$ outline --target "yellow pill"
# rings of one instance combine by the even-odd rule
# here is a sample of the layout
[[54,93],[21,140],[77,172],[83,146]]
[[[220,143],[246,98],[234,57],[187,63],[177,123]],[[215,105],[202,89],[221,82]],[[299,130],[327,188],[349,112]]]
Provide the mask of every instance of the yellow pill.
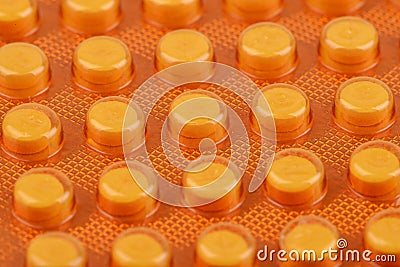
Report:
[[225,8],[229,14],[235,17],[248,21],[252,22],[266,20],[270,19],[274,17],[280,13],[282,9],[283,5],[283,1],[281,0],[263,1],[265,0],[225,0]]
[[238,45],[238,62],[239,66],[245,73],[258,78],[276,78],[284,75],[294,70],[297,61],[296,42],[292,33],[286,28],[279,24],[266,22],[251,25],[242,32],[239,38]]
[[203,231],[196,244],[195,266],[208,267],[216,266],[227,267],[251,267],[254,265],[255,255],[255,246],[253,237],[251,235],[246,229],[234,224],[224,223],[221,223],[212,225]]
[[400,245],[398,241],[400,238],[400,214],[398,209],[389,209],[380,212],[374,215],[368,222],[365,229],[364,234],[364,247],[370,250],[374,253],[379,254],[393,254],[399,257],[400,253]]
[[88,138],[92,139],[97,143],[106,146],[123,146],[123,134],[126,134],[124,141],[127,143],[137,136],[134,135],[136,130],[134,126],[138,123],[138,114],[133,108],[129,106],[128,101],[124,99],[110,98],[106,98],[93,104],[89,110],[87,115],[86,128],[86,133]]
[[[251,266],[252,259],[249,259],[247,255],[249,247],[245,240],[239,235],[235,233],[228,231],[221,230],[210,233],[202,238],[198,243],[196,247],[196,252],[199,258],[200,259],[210,266]],[[249,262],[245,264],[243,259],[247,259]]]
[[24,215],[30,211],[34,212],[36,220],[44,220],[56,216],[60,211],[60,201],[64,194],[64,188],[57,178],[52,175],[46,174],[32,174],[21,177],[16,183],[14,189],[14,201],[18,213],[22,212],[21,215]]
[[32,154],[37,153],[45,149],[49,146],[49,139],[47,135],[52,130],[52,125],[50,119],[47,114],[39,110],[27,108],[28,109],[20,109],[7,113],[3,121],[2,127],[3,131],[3,141],[5,146],[10,150],[17,153],[26,154]]
[[321,62],[327,67],[340,72],[352,72],[354,73],[364,71],[376,65],[379,52],[379,38],[378,33],[372,24],[367,21],[357,17],[340,17],[329,22],[324,28],[320,40],[320,46],[319,50]]
[[368,81],[359,81],[348,85],[341,91],[340,98],[341,107],[343,108],[343,117],[352,124],[363,126],[368,126],[376,124],[385,119],[390,113],[390,97],[388,92],[379,84]]
[[331,230],[324,226],[319,224],[314,224],[305,224],[299,225],[290,231],[286,236],[284,243],[285,247],[288,251],[292,250],[296,250],[302,252],[305,250],[314,250],[318,253],[322,253],[322,250],[331,248],[333,249],[336,247],[337,237]]
[[98,189],[98,203],[100,208],[109,214],[115,216],[124,216],[133,215],[140,212],[144,212],[146,214],[153,210],[156,202],[149,194],[155,194],[157,190],[156,186],[150,184],[149,178],[144,174],[138,170],[133,169],[129,170],[126,166],[122,167],[122,164],[116,163],[109,167],[109,170],[107,171],[100,177]]
[[26,267],[52,267],[57,266],[80,267],[86,266],[87,260],[86,253],[81,243],[77,239],[70,235],[62,232],[49,232],[35,238],[30,243],[26,255]]
[[[309,101],[306,95],[299,89],[293,86],[284,84],[274,84],[264,88],[261,94],[257,95],[252,108],[251,122],[254,130],[264,136],[269,136],[270,132],[274,133],[276,132],[278,140],[285,140],[297,138],[310,130],[312,121],[311,110]],[[260,132],[262,128],[263,133]]]
[[390,143],[381,141],[373,141],[364,144],[355,150],[350,160],[349,175],[350,184],[355,191],[363,195],[373,197],[384,196],[390,194],[397,194],[400,180],[400,162],[398,157],[393,151],[399,151],[398,147]]
[[358,77],[349,80],[342,84],[336,94],[335,98],[334,115],[336,123],[343,128],[349,131],[359,134],[374,134],[377,132],[384,130],[394,122],[395,106],[391,89],[384,83],[376,79],[368,77]]
[[204,35],[194,30],[183,29],[184,30],[171,31],[161,38],[156,49],[156,66],[159,71],[180,63],[200,61],[214,61],[214,49],[209,39]]
[[119,23],[121,15],[120,4],[120,0],[99,0],[95,1],[87,0],[63,0],[61,3],[61,10],[62,20],[65,26],[70,29],[81,33],[92,34],[100,34],[108,31],[116,27]]
[[[143,10],[145,18],[150,22],[158,26],[172,28],[181,28],[190,24],[193,23],[200,18],[202,11],[202,1],[198,0],[143,0]],[[172,13],[175,16],[171,16]]]
[[104,36],[97,36],[85,40],[79,45],[75,51],[73,59],[73,73],[76,83],[83,88],[95,91],[114,91],[120,89],[128,84],[132,79],[134,72],[133,60],[130,52],[127,46],[120,40],[112,37]]
[[323,13],[324,14],[337,16],[351,13],[357,10],[362,7],[365,3],[365,0],[307,0],[306,2],[309,6],[312,9],[319,13]]
[[71,217],[75,204],[73,187],[68,179],[64,174],[57,170],[52,168],[36,168],[27,172],[20,177],[15,184],[13,191],[13,206],[15,215],[26,223],[38,228],[46,228],[58,226]]
[[[300,255],[304,255],[304,261],[294,261],[290,259],[283,266],[297,267],[310,266],[327,267],[331,267],[337,265],[337,261],[330,260],[327,253],[322,254],[323,251],[336,250],[339,237],[337,229],[328,221],[320,217],[314,216],[301,216],[291,222],[282,230],[279,243],[280,244],[280,248],[288,252],[293,251],[297,251]],[[305,251],[315,251],[315,259],[311,253],[309,258],[306,256],[309,254],[304,254]],[[320,260],[321,255],[324,259]]]
[[112,267],[169,267],[171,264],[171,254],[169,246],[165,238],[158,233],[152,230],[144,228],[137,228],[121,234],[115,241],[112,247]]
[[34,96],[44,91],[48,88],[50,79],[50,71],[48,58],[40,48],[34,45],[27,43],[17,42],[6,44],[0,48],[0,93],[8,97],[15,98],[26,98]]
[[267,194],[271,200],[283,205],[298,205],[307,203],[311,204],[320,199],[323,195],[326,184],[322,162],[313,154],[307,151],[300,149],[287,149],[278,153],[269,173],[266,180],[266,186]]
[[365,242],[367,247],[372,248],[377,251],[384,253],[396,254],[400,254],[400,245],[398,241],[400,238],[400,227],[399,229],[400,222],[400,218],[382,218],[373,224],[369,226],[368,230],[365,235]]
[[190,147],[197,147],[200,141],[205,138],[209,138],[218,143],[225,139],[227,135],[226,129],[228,128],[227,113],[226,108],[221,100],[216,96],[198,91],[194,90],[187,93],[184,93],[175,98],[170,107],[169,120],[169,129],[173,138],[179,137],[179,141],[183,144]]
[[36,0],[0,0],[0,36],[6,39],[11,38],[21,38],[34,32],[38,27],[39,22],[38,17],[38,9]]
[[217,158],[217,161],[211,163],[205,162],[197,163],[193,166],[189,166],[189,170],[184,173],[182,183],[185,188],[184,193],[184,197],[187,204],[193,207],[200,206],[199,209],[206,211],[225,211],[237,207],[241,200],[242,192],[242,182],[235,167],[236,166],[228,167],[225,161],[221,158]]

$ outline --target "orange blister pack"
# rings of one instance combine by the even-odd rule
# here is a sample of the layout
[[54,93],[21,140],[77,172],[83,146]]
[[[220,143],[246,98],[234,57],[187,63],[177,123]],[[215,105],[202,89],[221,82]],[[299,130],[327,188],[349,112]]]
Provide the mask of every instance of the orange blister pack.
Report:
[[358,0],[269,0],[97,0],[0,0],[0,94],[1,134],[0,171],[0,266],[51,267],[69,266],[112,267],[195,266],[199,267],[302,266],[400,266],[400,212],[397,208],[400,194],[399,83],[400,60],[399,53],[400,17],[398,1]]

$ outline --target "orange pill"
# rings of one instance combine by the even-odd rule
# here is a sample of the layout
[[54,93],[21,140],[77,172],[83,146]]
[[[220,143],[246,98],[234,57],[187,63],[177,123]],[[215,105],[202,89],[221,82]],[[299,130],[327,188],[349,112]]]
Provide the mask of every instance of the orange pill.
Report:
[[86,117],[86,132],[87,142],[89,146],[98,151],[105,153],[119,153],[132,151],[142,145],[145,139],[145,129],[144,116],[139,106],[125,98],[112,96],[114,97],[107,97],[99,100],[90,107]]
[[61,0],[61,15],[64,25],[69,29],[76,32],[88,34],[102,34],[114,28],[119,24],[121,17],[120,0],[99,0],[95,1],[89,0]]
[[215,143],[219,143],[227,138],[228,118],[226,107],[218,96],[212,93],[202,90],[191,90],[180,95],[174,99],[170,107],[168,122],[169,131],[172,138],[178,139],[180,143],[188,147],[197,147],[203,139],[208,138],[212,139]]
[[73,186],[67,177],[61,172],[53,168],[35,168],[21,175],[15,184],[13,192],[13,211],[16,216],[25,223],[36,228],[49,228],[61,225],[71,218],[74,212],[75,202]]
[[143,0],[143,10],[145,18],[151,23],[161,27],[176,28],[181,28],[188,25],[193,23],[200,18],[203,9],[202,0]]
[[347,81],[341,85],[335,96],[334,109],[334,118],[337,125],[346,130],[356,134],[374,134],[384,130],[391,126],[394,122],[395,116],[395,106],[393,94],[390,88],[384,83],[374,78],[368,77],[357,77]]
[[198,61],[214,61],[214,49],[212,43],[207,37],[198,31],[186,29],[182,29],[169,32],[161,38],[157,46],[156,53],[156,67],[158,71],[162,70],[177,64]]
[[374,259],[379,254],[382,259],[385,255],[388,262],[383,262],[378,265],[381,266],[389,266],[394,267],[399,266],[398,260],[395,260],[400,258],[400,244],[398,241],[400,238],[400,212],[398,208],[389,208],[391,209],[384,210],[375,214],[367,223],[363,234],[364,248],[372,252],[370,259]]
[[0,0],[0,37],[4,39],[18,39],[33,33],[37,30],[39,23],[38,8],[36,0]]
[[40,48],[32,44],[20,42],[10,43],[0,47],[0,94],[10,98],[29,98],[37,95],[47,90],[49,86],[51,76],[48,58]]
[[269,78],[277,78],[285,75],[293,71],[297,64],[296,42],[292,33],[284,26],[276,23],[266,22],[260,22],[252,25],[245,29],[241,34],[238,41],[238,51],[237,55],[238,65],[240,69],[251,77],[268,79]]
[[73,78],[78,85],[83,88],[91,91],[104,92],[116,91],[128,85],[131,81],[134,75],[134,67],[132,57],[128,47],[121,40],[107,36],[97,36],[84,40],[76,49],[73,58]]
[[311,9],[319,13],[335,16],[340,16],[352,13],[360,8],[365,4],[365,0],[306,0],[306,2]]
[[170,247],[167,239],[162,235],[153,229],[142,227],[129,229],[121,233],[114,241],[111,252],[111,267],[168,267],[172,266],[171,261],[172,256]]
[[347,16],[334,19],[324,26],[320,39],[319,50],[319,58],[321,63],[328,68],[338,72],[349,73],[359,73],[367,70],[373,67],[378,63],[379,49],[379,38],[378,33],[374,26],[366,20],[356,17]]
[[60,150],[63,143],[63,133],[61,123],[56,113],[52,110],[44,105],[33,103],[28,103],[17,106],[6,113],[2,123],[2,136],[3,146],[6,152],[11,155],[22,160],[37,161],[49,158]]
[[311,129],[312,119],[311,109],[309,100],[307,96],[303,91],[296,87],[291,85],[277,83],[263,88],[261,92],[255,96],[252,108],[251,121],[253,129],[258,133],[270,139],[276,135],[278,141],[294,139],[303,135]]
[[232,16],[238,18],[251,22],[255,22],[270,19],[278,15],[282,11],[283,7],[283,0],[272,0],[268,1],[262,0],[225,0],[225,8],[228,13]]
[[[289,261],[282,262],[282,266],[289,267],[306,267],[310,266],[321,267],[331,267],[336,266],[340,263],[339,260],[335,261],[329,258],[328,253],[323,253],[323,251],[330,251],[338,249],[337,242],[339,238],[339,234],[335,226],[333,225],[326,219],[311,215],[313,216],[302,216],[295,219],[288,223],[282,231],[280,236],[279,243],[280,248],[284,250],[288,253],[295,250],[299,256],[297,261],[295,254],[291,253],[295,260],[287,255],[286,257]],[[308,252],[312,251],[315,253],[305,253]]]
[[365,143],[357,148],[351,155],[349,167],[348,178],[351,186],[354,191],[363,196],[382,199],[392,199],[398,196],[400,192],[400,148],[397,146],[389,142],[377,140]]
[[182,179],[182,183],[184,187],[184,200],[188,207],[192,207],[204,212],[228,212],[234,209],[240,205],[243,199],[243,188],[239,170],[235,164],[229,163],[227,159],[220,157],[216,157],[214,161],[209,157],[205,156],[201,161],[197,160],[188,165]]
[[256,248],[256,243],[254,238],[248,230],[242,226],[230,223],[219,223],[210,226],[201,233],[196,243],[195,260],[194,266],[199,267],[212,267],[216,266],[227,267],[253,267],[255,262]]
[[79,267],[83,267],[87,266],[87,254],[82,244],[78,239],[71,235],[63,232],[47,232],[36,237],[30,242],[26,253],[25,260],[26,267],[51,267],[58,266]]
[[269,172],[266,179],[265,186],[267,193],[270,200],[280,205],[294,206],[295,205],[311,205],[322,199],[326,192],[327,185],[325,176],[324,167],[320,159],[314,154],[306,150],[294,148],[283,150],[276,154],[275,159]]
[[155,177],[144,165],[136,162],[125,163],[125,161],[115,163],[105,169],[99,180],[97,198],[99,208],[111,216],[126,217],[130,216],[136,219],[140,219],[146,217],[155,210],[157,202],[152,196],[157,195],[157,190],[158,190]]

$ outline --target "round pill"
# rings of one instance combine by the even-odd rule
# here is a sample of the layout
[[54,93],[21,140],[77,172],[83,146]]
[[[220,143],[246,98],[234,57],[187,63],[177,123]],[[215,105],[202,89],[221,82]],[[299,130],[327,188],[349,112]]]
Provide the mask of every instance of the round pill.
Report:
[[267,137],[276,133],[278,140],[284,140],[293,139],[302,135],[311,129],[312,118],[311,113],[311,109],[308,97],[298,88],[290,85],[277,83],[263,88],[261,93],[256,96],[253,102],[251,120],[253,128],[257,133],[262,134]]
[[273,201],[281,205],[298,205],[313,204],[322,198],[326,191],[326,181],[323,164],[316,155],[303,149],[292,148],[281,151],[276,154],[275,159],[267,176],[266,183],[265,185],[268,197]]
[[13,192],[13,205],[15,215],[26,223],[34,226],[38,228],[47,228],[57,226],[63,223],[72,216],[75,203],[73,188],[68,178],[61,172],[52,168],[36,168],[27,172],[20,177],[15,184]]
[[155,209],[156,205],[156,200],[149,195],[155,195],[157,192],[157,187],[155,184],[155,178],[149,175],[149,171],[145,173],[139,169],[144,168],[141,164],[129,164],[129,169],[125,162],[118,162],[110,166],[104,171],[99,180],[97,199],[99,207],[110,215],[115,216],[132,216],[139,217],[139,214],[147,215]]
[[[161,27],[176,28],[181,28],[190,24],[193,23],[200,18],[202,12],[203,6],[201,0],[143,0],[143,10],[145,18],[151,23]],[[171,14],[175,14],[172,17]]]
[[344,129],[358,134],[372,134],[387,129],[394,121],[395,111],[393,94],[390,88],[382,82],[376,79],[368,77],[358,77],[349,80],[341,85],[335,96],[334,111],[335,122]]
[[365,143],[357,148],[353,153],[350,159],[348,178],[351,186],[356,192],[364,196],[371,197],[395,197],[399,194],[400,184],[400,161],[399,159],[400,151],[399,147],[389,142],[377,140]]
[[351,17],[347,16],[334,19],[324,26],[321,36],[319,48],[319,55],[321,63],[328,68],[339,72],[350,73],[357,73],[368,70],[376,65],[378,61],[379,49],[379,38],[378,33],[374,26],[366,20],[356,17]]
[[95,1],[89,0],[61,0],[61,12],[62,20],[65,26],[73,31],[88,34],[101,34],[114,28],[119,24],[121,16],[120,4],[120,0],[99,0]]
[[296,42],[292,33],[286,28],[280,24],[268,22],[261,22],[250,26],[241,33],[238,43],[238,54],[237,52],[239,68],[248,75],[258,78],[277,78],[289,73],[295,69],[297,62]]
[[216,143],[223,141],[227,136],[226,130],[228,126],[227,110],[222,100],[217,96],[215,94],[200,90],[191,90],[180,95],[174,99],[170,107],[168,122],[170,133],[173,138],[178,138],[180,143],[189,147],[198,147],[200,141],[206,138],[210,138]]
[[198,61],[214,61],[214,49],[210,40],[204,35],[198,31],[186,29],[182,29],[169,32],[161,38],[157,46],[156,53],[156,67],[159,71],[180,63],[184,63]]
[[[390,254],[395,255],[397,259],[400,255],[400,243],[397,241],[400,240],[400,213],[398,209],[392,208],[377,213],[368,221],[363,234],[364,245],[365,249],[371,250],[374,254],[381,255]],[[390,265],[390,262],[388,266],[397,266],[394,264]]]
[[57,266],[80,267],[85,267],[87,263],[87,259],[86,252],[80,241],[73,236],[69,234],[61,232],[48,232],[38,236],[31,241],[26,252],[26,267],[52,267]]
[[238,225],[227,223],[220,223],[212,225],[203,231],[196,243],[195,266],[208,267],[218,266],[225,267],[250,267],[254,266],[255,256],[255,241],[251,234],[244,228]]
[[311,0],[307,0],[306,2],[311,9],[319,13],[336,16],[340,16],[352,13],[360,8],[365,4],[365,0]]
[[272,0],[268,1],[262,0],[225,0],[225,9],[231,16],[239,18],[248,21],[253,22],[265,20],[273,18],[281,12],[283,7],[283,0]]
[[139,107],[135,104],[128,101],[130,100],[120,97],[106,97],[95,102],[89,109],[86,120],[86,133],[88,145],[97,150],[105,152],[106,147],[118,147],[122,149],[123,146],[130,150],[139,146],[143,143],[145,138],[143,114]]
[[243,194],[242,181],[237,168],[233,163],[229,163],[225,158],[218,157],[211,163],[207,161],[208,157],[207,157],[202,161],[191,162],[184,173],[182,181],[184,188],[184,199],[186,204],[190,207],[198,208],[198,210],[208,212],[224,212],[232,210],[237,207],[241,203]]
[[85,40],[75,49],[73,60],[73,77],[76,83],[83,88],[93,91],[104,92],[116,91],[124,87],[130,83],[134,74],[134,67],[131,54],[127,46],[121,40],[107,36],[97,36]]
[[[307,266],[311,266],[309,265],[320,267],[332,267],[337,265],[338,261],[329,260],[328,253],[322,253],[325,251],[337,250],[337,243],[339,236],[337,229],[328,221],[322,217],[312,216],[302,216],[293,220],[282,230],[279,242],[280,248],[288,252],[293,251],[297,251],[301,255],[305,255],[304,261],[297,261],[289,259],[286,266],[294,267]],[[306,251],[315,251],[315,259],[311,253],[309,258],[303,253]],[[324,256],[323,260],[321,260],[321,256]]]
[[27,98],[35,96],[43,92],[48,89],[50,81],[50,70],[48,58],[40,48],[32,44],[20,42],[13,43],[10,43],[0,47],[0,93],[5,96],[11,98]]
[[164,236],[152,229],[140,227],[141,228],[136,228],[130,229],[120,234],[115,240],[113,244],[111,253],[112,261],[111,267],[167,267],[171,266],[171,250],[167,240]]
[[24,159],[25,158],[32,160],[41,160],[50,157],[60,150],[63,140],[63,135],[60,121],[56,113],[47,107],[36,103],[21,104],[7,112],[3,120],[2,127],[2,138],[4,149],[10,154],[18,158]]
[[39,22],[38,9],[36,0],[0,0],[0,36],[4,39],[16,39],[21,38],[30,34],[37,30]]

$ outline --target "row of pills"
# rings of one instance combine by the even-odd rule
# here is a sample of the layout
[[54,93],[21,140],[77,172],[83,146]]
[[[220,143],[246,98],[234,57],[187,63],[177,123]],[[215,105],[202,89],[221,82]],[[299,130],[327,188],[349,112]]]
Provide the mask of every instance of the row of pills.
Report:
[[[389,128],[395,121],[396,113],[393,93],[388,86],[379,80],[369,77],[358,77],[349,80],[342,84],[336,93],[333,111],[333,118],[337,125],[350,133],[368,135],[375,134]],[[103,98],[92,104],[87,113],[84,131],[88,146],[99,152],[107,154],[120,155],[124,152],[128,154],[139,148],[145,141],[146,125],[142,109],[134,102],[122,97],[112,96]],[[45,106],[35,103],[27,103],[15,107],[7,112],[2,123],[2,142],[4,150],[10,155],[21,160],[32,161],[44,160],[56,154],[61,148],[63,144],[63,129],[58,115],[52,110]],[[312,109],[307,95],[295,86],[279,83],[265,87],[255,95],[251,108],[252,112],[250,118],[251,126],[255,132],[268,139],[283,141],[293,140],[305,134],[311,130],[313,125]],[[168,120],[168,129],[170,137],[186,147],[197,148],[203,139],[209,138],[217,144],[227,139],[230,120],[226,104],[215,94],[205,90],[196,89],[185,92],[177,96],[170,105]]]
[[[84,40],[76,49],[73,57],[72,68],[73,79],[77,85],[90,91],[103,92],[117,91],[130,83],[134,77],[135,69],[131,53],[126,45],[118,39],[106,36],[98,36]],[[296,42],[292,33],[282,25],[268,22],[264,22],[251,25],[243,31],[238,40],[238,68],[251,77],[260,78],[277,78],[292,72],[298,64]],[[329,68],[341,72],[358,73],[366,70],[378,64],[379,48],[379,42],[377,30],[368,22],[358,17],[340,17],[327,24],[322,32],[319,49],[320,62]],[[10,43],[0,48],[0,93],[11,98],[29,98],[45,91],[49,86],[51,75],[48,59],[44,52],[36,46],[26,43]],[[156,49],[155,58],[156,71],[161,71],[167,68],[180,63],[199,61],[214,61],[215,57],[213,45],[207,37],[197,31],[184,29],[170,32],[160,39]],[[212,75],[212,69],[202,69],[206,78]]]
[[[255,239],[247,229],[236,224],[228,223],[220,223],[214,224],[204,229],[198,238],[194,250],[194,266],[200,267],[223,266],[232,266],[253,267],[256,261],[267,261],[280,260],[290,267],[311,265],[316,267],[335,266],[349,259],[339,256],[338,251],[347,247],[346,239],[340,239],[340,235],[336,227],[330,222],[322,217],[316,216],[300,216],[287,224],[280,234],[279,247],[283,252],[279,252],[278,258],[266,246],[258,251]],[[110,250],[110,267],[136,267],[147,266],[170,267],[173,263],[172,251],[167,239],[161,234],[153,229],[141,227],[125,230],[116,237]],[[38,236],[30,242],[26,252],[25,261],[27,267],[59,266],[82,267],[87,266],[88,261],[85,248],[79,240],[70,234],[59,232],[48,232]],[[396,209],[389,209],[374,215],[368,222],[364,230],[363,237],[363,247],[371,252],[360,259],[364,261],[375,261],[379,257],[392,255],[390,259],[385,257],[391,265],[400,254],[400,249],[398,243],[400,236],[398,225],[400,221],[400,211]],[[301,257],[305,251],[315,251],[315,257]],[[327,254],[334,252],[337,254]]]
[[[61,172],[53,168],[34,168],[19,177],[14,186],[13,195],[13,213],[19,220],[32,227],[45,229],[55,227],[65,223],[73,217],[77,207],[75,199],[74,189],[68,177]],[[159,191],[157,178],[150,168],[141,163],[134,161],[116,162],[106,168],[100,176],[97,188],[97,206],[104,215],[124,222],[138,222],[153,214],[159,206],[157,199],[159,195]],[[292,148],[278,152],[264,183],[264,189],[269,200],[278,206],[303,208],[312,206],[323,199],[327,192],[328,188],[324,165],[318,157],[310,151]],[[217,214],[226,214],[240,206],[244,199],[244,193],[241,174],[238,168],[234,163],[229,163],[224,157],[216,157],[211,164],[205,159],[190,163],[182,176],[181,202],[200,213]],[[377,201],[384,201],[396,199],[400,194],[400,148],[392,143],[378,140],[365,143],[355,150],[350,159],[347,178],[350,188],[359,196]]]
[[[120,0],[103,0],[101,3],[84,0],[62,0],[60,6],[62,22],[66,27],[75,32],[90,34],[101,34],[115,28],[120,22],[122,15],[121,5]],[[184,27],[194,22],[200,18],[203,10],[203,4],[201,0],[177,1],[171,1],[143,0],[142,3],[143,14],[147,21],[159,26],[171,28],[179,28]],[[34,32],[38,29],[40,22],[38,5],[36,0],[15,0],[11,2],[5,1],[0,1],[0,8],[2,12],[0,16],[0,36],[6,39],[12,39],[21,38]],[[271,19],[281,12],[283,5],[283,0],[264,1],[262,0],[225,0],[225,9],[232,16],[252,22]],[[320,1],[312,0],[305,1],[313,10],[330,15],[342,15],[350,13],[361,7],[366,0],[343,0],[339,1],[327,0]],[[173,19],[169,14],[174,14]]]

